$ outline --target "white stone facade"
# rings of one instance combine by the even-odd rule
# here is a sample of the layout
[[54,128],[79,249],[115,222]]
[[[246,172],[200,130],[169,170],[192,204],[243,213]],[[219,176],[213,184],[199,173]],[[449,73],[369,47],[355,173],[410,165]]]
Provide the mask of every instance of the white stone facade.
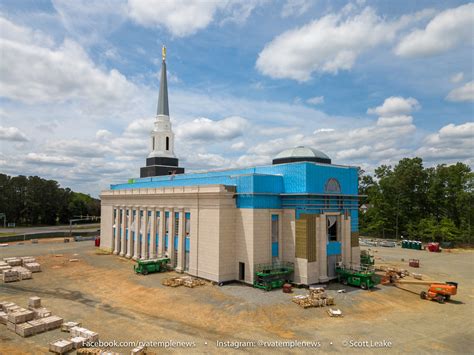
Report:
[[[295,263],[294,282],[304,284],[323,282],[329,280],[326,250],[326,214],[318,215],[316,225],[316,242],[317,258],[313,263],[295,256],[295,211],[290,209],[266,209],[236,208],[235,188],[231,186],[217,185],[111,190],[102,192],[101,246],[120,256],[135,259],[147,259],[162,255],[168,255],[178,271],[217,282],[240,280],[247,283],[254,283],[254,265],[272,263],[272,215],[278,215],[278,260]],[[358,265],[360,254],[358,247],[351,247],[351,237],[350,218],[338,213],[331,213],[337,216],[341,226],[337,235],[342,247],[341,261],[348,265]],[[166,221],[165,214],[169,214],[168,227],[168,251],[165,250]],[[186,264],[185,238],[189,238],[188,262]],[[133,244],[130,231],[135,231],[135,236],[142,234],[142,241],[138,237]],[[189,235],[186,235],[186,213],[189,217]],[[178,237],[177,250],[175,254],[174,236]],[[244,263],[244,275],[241,274],[239,263]],[[175,227],[175,213],[178,213],[178,223]],[[150,232],[150,245],[145,242]],[[158,244],[153,236],[157,234],[159,238]],[[156,212],[160,212],[160,219],[156,218]],[[127,227],[129,232],[127,241],[126,234]]]

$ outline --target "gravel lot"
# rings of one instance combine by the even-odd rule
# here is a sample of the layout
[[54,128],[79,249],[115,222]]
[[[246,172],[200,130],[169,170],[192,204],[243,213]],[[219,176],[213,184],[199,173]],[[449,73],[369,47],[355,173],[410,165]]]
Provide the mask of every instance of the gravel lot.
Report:
[[[39,295],[45,307],[66,320],[80,321],[84,327],[98,332],[103,341],[160,341],[167,340],[195,342],[195,347],[167,349],[174,352],[211,353],[236,352],[230,348],[217,348],[216,341],[320,341],[319,351],[338,352],[378,353],[384,351],[395,353],[466,353],[474,347],[473,306],[474,300],[473,251],[459,251],[436,253],[395,248],[371,248],[376,257],[376,263],[397,266],[421,273],[432,279],[459,282],[459,291],[452,301],[443,305],[422,300],[415,294],[390,286],[379,286],[371,292],[345,286],[346,293],[336,293],[344,286],[331,282],[327,291],[336,298],[336,307],[343,311],[345,317],[338,319],[328,317],[325,308],[302,309],[291,302],[291,296],[276,290],[268,293],[248,286],[233,284],[221,287],[209,284],[191,289],[182,287],[170,288],[161,285],[161,280],[175,273],[140,275],[132,274],[133,261],[110,255],[97,255],[93,242],[63,243],[55,240],[37,244],[11,245],[0,249],[0,257],[32,255],[43,265],[43,272],[34,274],[33,279],[7,284],[0,283],[0,298],[26,307],[28,296]],[[0,354],[27,353],[46,353],[48,342],[69,335],[58,330],[24,338],[8,331],[4,325],[0,325]],[[391,348],[351,347],[358,342],[391,341]],[[239,351],[263,353],[269,350],[290,353],[289,347],[272,348],[258,347],[242,347]],[[408,258],[420,259],[421,269],[408,268]],[[115,352],[129,353],[130,347],[112,347]],[[290,352],[314,352],[314,349],[299,347]],[[409,288],[417,294],[425,286],[414,285]],[[305,289],[297,289],[294,294],[306,294]],[[72,258],[78,258],[79,262],[68,262]],[[162,349],[149,349],[157,352]]]

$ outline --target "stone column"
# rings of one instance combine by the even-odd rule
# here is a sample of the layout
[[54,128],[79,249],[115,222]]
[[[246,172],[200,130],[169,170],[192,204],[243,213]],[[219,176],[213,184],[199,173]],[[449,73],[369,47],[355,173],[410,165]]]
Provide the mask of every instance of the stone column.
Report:
[[114,223],[114,229],[113,233],[114,233],[112,240],[113,240],[113,254],[118,255],[120,250],[119,247],[119,210],[118,208],[114,206],[113,211],[114,214],[115,212]]
[[129,213],[128,218],[128,222],[127,220],[128,226],[128,240],[126,257],[129,258],[131,258],[133,254],[132,255],[133,243],[132,235],[133,221],[133,209],[129,208],[128,209]]
[[141,255],[141,259],[144,260],[148,258],[148,234],[149,230],[148,226],[149,218],[149,209],[145,207],[144,212],[144,217],[142,223],[142,236]]
[[169,224],[168,244],[168,254],[170,258],[171,262],[171,265],[175,265],[174,245],[175,227],[175,219],[174,215],[175,211],[174,209],[170,209],[169,212],[169,216],[170,216],[169,220],[170,226]]
[[125,254],[125,247],[126,247],[125,243],[126,223],[126,210],[125,210],[122,205],[121,212],[121,235],[120,252],[119,256],[124,256]]
[[317,228],[318,234],[318,241],[319,251],[318,255],[319,259],[319,282],[325,282],[328,280],[327,271],[327,225],[326,214],[320,214],[320,222]]
[[181,272],[183,272],[184,268],[185,248],[185,214],[182,208],[179,211],[179,217],[178,238],[178,245],[177,264],[176,271]]
[[165,211],[162,207],[160,210],[160,222],[158,228],[159,239],[158,248],[158,254],[159,256],[163,256],[165,252],[164,250],[165,234]]
[[139,251],[140,253],[139,246],[140,231],[141,223],[140,212],[140,208],[136,208],[135,211],[136,211],[135,222],[135,239],[134,246],[133,259],[136,260],[139,258]]
[[157,229],[156,222],[157,217],[156,216],[156,209],[154,208],[150,210],[152,214],[151,219],[151,230],[150,234],[151,242],[151,250],[149,251],[151,259],[156,258],[156,247],[157,249],[156,242],[156,233]]

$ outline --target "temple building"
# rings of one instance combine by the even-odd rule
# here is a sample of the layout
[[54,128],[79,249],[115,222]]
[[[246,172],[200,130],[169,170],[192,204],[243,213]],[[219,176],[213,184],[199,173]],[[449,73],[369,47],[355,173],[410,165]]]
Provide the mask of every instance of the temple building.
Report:
[[195,173],[184,173],[174,153],[174,139],[169,114],[166,73],[165,51],[163,57],[157,117],[151,136],[150,153],[139,178],[120,184],[111,185],[109,189],[101,193],[101,245],[123,258],[146,259],[167,255],[176,271],[218,282],[238,281],[253,283],[258,265],[277,265],[288,262],[294,265],[293,282],[301,284],[321,283],[336,277],[335,268],[337,261],[349,266],[358,266],[360,258],[358,239],[358,171],[356,167],[335,165],[325,153],[309,147],[298,147],[281,151],[269,165]]

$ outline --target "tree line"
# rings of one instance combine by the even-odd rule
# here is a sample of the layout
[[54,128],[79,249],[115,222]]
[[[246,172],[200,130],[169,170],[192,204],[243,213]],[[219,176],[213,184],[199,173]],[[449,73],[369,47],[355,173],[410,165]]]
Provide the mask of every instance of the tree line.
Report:
[[462,243],[470,244],[473,242],[471,225],[474,220],[474,176],[469,166],[459,162],[453,165],[440,164],[435,167],[424,168],[422,158],[406,158],[399,161],[394,167],[383,165],[377,168],[373,176],[360,171],[359,178],[359,193],[367,196],[360,201],[368,208],[360,211],[360,235],[374,236],[389,238],[403,238],[415,240]]
[[75,192],[68,188],[62,188],[57,181],[44,179],[37,176],[16,176],[12,177],[5,174],[0,174],[0,213],[6,214],[6,218],[9,223],[13,222],[19,225],[45,225],[68,224],[69,220],[81,215],[100,216],[100,200],[91,197],[85,194]]

